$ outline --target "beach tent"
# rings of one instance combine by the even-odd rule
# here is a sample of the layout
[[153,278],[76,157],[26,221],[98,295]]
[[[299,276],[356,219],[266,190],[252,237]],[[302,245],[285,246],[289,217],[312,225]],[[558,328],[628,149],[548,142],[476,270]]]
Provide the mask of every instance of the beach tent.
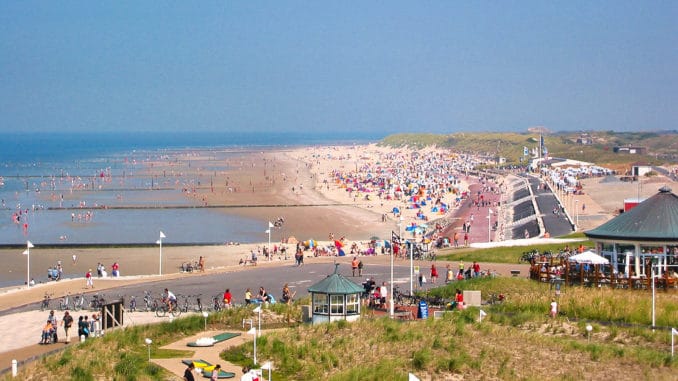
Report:
[[609,260],[599,255],[592,251],[589,250],[570,257],[567,259],[571,262],[574,262],[582,264],[595,264],[593,265],[609,264]]

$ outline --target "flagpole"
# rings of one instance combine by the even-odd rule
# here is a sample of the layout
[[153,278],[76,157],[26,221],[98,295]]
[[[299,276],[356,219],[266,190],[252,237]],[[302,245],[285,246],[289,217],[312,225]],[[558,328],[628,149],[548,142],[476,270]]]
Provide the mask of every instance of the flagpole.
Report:
[[268,249],[269,260],[272,260],[271,245],[271,230],[274,226],[269,220],[268,225],[268,230],[266,231],[268,234]]
[[34,247],[34,245],[29,241],[27,241],[27,248],[25,252],[24,252],[27,256],[27,278],[26,282],[27,288],[30,288],[30,248]]
[[655,265],[651,265],[651,272],[652,272],[651,276],[652,288],[652,329],[654,332],[656,323],[655,317],[656,319],[655,308],[655,276],[654,269]]
[[390,297],[389,310],[390,318],[393,319],[394,317],[394,312],[393,285],[393,270],[394,262],[393,260],[394,254],[393,250],[391,250],[390,261],[390,282],[389,287]]

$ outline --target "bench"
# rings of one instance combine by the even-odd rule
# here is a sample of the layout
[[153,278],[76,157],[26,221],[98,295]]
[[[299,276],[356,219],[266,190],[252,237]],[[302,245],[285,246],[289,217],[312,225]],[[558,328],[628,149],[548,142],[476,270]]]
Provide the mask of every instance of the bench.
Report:
[[412,312],[410,311],[398,311],[394,312],[394,317],[395,319],[404,320],[412,320]]
[[511,275],[514,277],[515,277],[519,276],[521,271],[519,270],[510,270]]

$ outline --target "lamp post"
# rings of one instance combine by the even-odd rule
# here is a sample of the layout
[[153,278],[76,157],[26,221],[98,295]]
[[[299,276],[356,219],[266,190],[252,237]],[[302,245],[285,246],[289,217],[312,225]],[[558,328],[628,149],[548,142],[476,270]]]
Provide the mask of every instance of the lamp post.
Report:
[[264,370],[268,369],[268,381],[271,381],[271,377],[272,363],[269,361],[268,361],[263,364],[262,363],[261,369]]
[[575,202],[575,226],[578,226],[578,215],[579,217],[578,208],[578,199],[576,199]]
[[27,249],[23,252],[27,257],[27,278],[26,282],[27,288],[30,288],[30,248],[32,248],[35,246],[29,241],[27,241]]
[[148,360],[150,363],[150,347],[151,349],[152,340],[150,338],[146,338],[145,341],[146,346],[147,344],[148,354]]
[[587,334],[588,340],[590,343],[591,333],[593,329],[593,327],[589,324],[587,324],[586,327]]
[[394,255],[392,251],[390,258],[390,275],[389,294],[390,292],[389,299],[389,314],[390,318],[394,319],[394,309],[393,290],[393,276],[394,278],[393,271],[394,262],[393,259]]
[[156,242],[159,246],[159,275],[162,275],[162,239],[167,237],[165,235],[161,230],[159,234],[159,238]]
[[204,330],[206,331],[207,321],[207,319],[209,315],[207,311],[203,311],[202,314],[202,315],[204,319],[204,328],[205,326]]
[[269,220],[268,225],[268,229],[264,232],[268,234],[268,244],[267,251],[269,259],[270,260],[272,260],[271,243],[271,230],[274,226]]
[[260,337],[261,325],[261,306],[258,306],[252,311],[258,313],[258,328],[259,332],[258,334]]
[[253,341],[254,345],[253,360],[255,366],[257,363],[257,352],[256,348],[257,340],[257,329],[254,327],[252,327],[247,333],[254,336],[254,340]]
[[493,213],[493,211],[492,210],[488,208],[488,217],[487,215],[488,221],[488,243],[491,242],[491,216]]

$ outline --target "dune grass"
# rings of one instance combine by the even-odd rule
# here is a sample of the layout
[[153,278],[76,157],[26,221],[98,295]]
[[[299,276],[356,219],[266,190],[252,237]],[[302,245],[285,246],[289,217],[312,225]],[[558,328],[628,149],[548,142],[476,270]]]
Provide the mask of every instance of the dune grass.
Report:
[[[482,294],[503,293],[507,299],[500,304],[482,306],[488,317],[478,323],[479,308],[472,307],[462,311],[450,311],[441,318],[407,322],[395,321],[365,313],[360,321],[352,323],[340,322],[312,326],[297,323],[301,306],[278,304],[264,308],[262,328],[287,327],[262,336],[257,343],[257,356],[261,362],[271,360],[274,365],[273,380],[321,379],[334,380],[406,380],[410,371],[425,379],[450,379],[454,378],[516,380],[572,380],[606,378],[614,368],[617,380],[644,379],[671,380],[678,367],[678,360],[670,357],[670,335],[667,329],[649,329],[651,318],[651,294],[646,291],[617,290],[574,287],[564,287],[558,301],[564,314],[552,320],[546,315],[554,292],[549,285],[522,278],[498,277],[455,282],[429,291],[433,295],[450,298],[456,289],[481,290]],[[102,338],[92,339],[40,360],[38,366],[24,367],[19,375],[23,380],[59,379],[82,380],[161,380],[174,379],[165,370],[147,361],[146,336],[153,339],[151,354],[153,358],[191,357],[192,351],[161,351],[160,347],[204,330],[204,321],[202,315],[192,315],[169,322],[110,331]],[[209,314],[208,328],[223,330],[241,330],[243,318],[256,316],[250,306]],[[656,303],[657,325],[665,327],[678,322],[678,293],[658,292]],[[241,366],[252,365],[252,342],[232,348],[221,354],[222,358]],[[588,323],[593,326],[590,341],[585,327]],[[309,303],[307,297],[299,303]],[[11,380],[7,374],[1,380]]]

